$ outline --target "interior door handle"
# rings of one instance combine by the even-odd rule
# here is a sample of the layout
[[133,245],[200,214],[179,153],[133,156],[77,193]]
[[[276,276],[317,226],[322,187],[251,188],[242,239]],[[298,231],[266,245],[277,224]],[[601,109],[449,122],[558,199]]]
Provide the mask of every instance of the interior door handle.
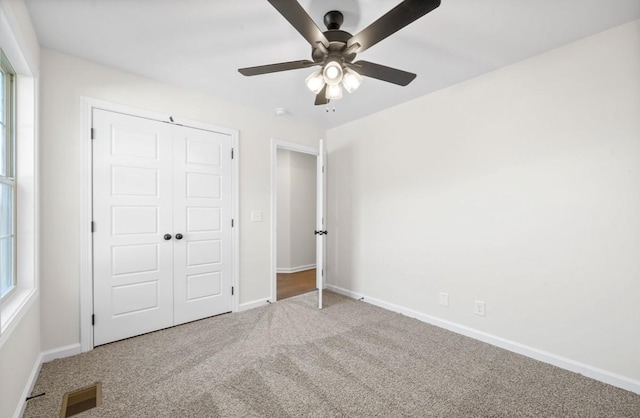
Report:
[[163,236],[164,240],[170,240],[172,238],[171,234],[166,234]]
[[176,240],[181,240],[183,237],[184,236],[180,233],[179,233],[175,235]]

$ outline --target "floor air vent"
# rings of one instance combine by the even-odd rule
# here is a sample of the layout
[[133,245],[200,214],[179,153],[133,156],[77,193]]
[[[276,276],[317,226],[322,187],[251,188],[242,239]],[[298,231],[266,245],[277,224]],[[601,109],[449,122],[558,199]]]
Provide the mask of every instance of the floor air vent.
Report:
[[88,387],[69,392],[64,395],[63,400],[60,418],[67,418],[101,405],[102,401],[101,383],[96,383]]

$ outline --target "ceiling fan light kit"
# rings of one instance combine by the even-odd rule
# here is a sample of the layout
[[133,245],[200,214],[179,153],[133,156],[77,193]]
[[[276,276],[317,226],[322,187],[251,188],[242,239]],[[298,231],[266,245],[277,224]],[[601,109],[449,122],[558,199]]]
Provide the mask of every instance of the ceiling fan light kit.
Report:
[[361,85],[362,81],[362,76],[355,71],[349,68],[346,68],[344,73],[342,82],[346,90],[351,93],[357,89]]
[[345,16],[339,11],[330,11],[324,15],[324,24],[328,27],[326,32],[321,31],[297,0],[268,0],[289,23],[305,38],[312,48],[312,61],[306,60],[294,61],[239,69],[240,74],[250,76],[317,66],[322,67],[309,75],[305,80],[306,85],[316,96],[315,104],[320,106],[343,97],[342,86],[351,94],[362,84],[362,75],[402,86],[408,85],[417,75],[412,73],[366,61],[354,61],[356,55],[364,51],[438,7],[441,0],[405,0],[354,36],[340,29]]
[[334,100],[341,99],[343,95],[342,92],[342,87],[338,84],[328,84],[327,87],[325,97],[328,100]]
[[349,68],[344,68],[335,61],[331,61],[322,68],[311,73],[305,80],[307,87],[316,95],[320,93],[326,85],[328,86],[325,92],[325,98],[329,100],[335,100],[342,97],[342,90],[340,82],[350,94],[357,89],[362,82],[362,77],[355,71]]
[[342,79],[343,71],[341,65],[336,61],[330,61],[325,64],[323,71],[324,80],[327,84],[332,85],[336,85],[340,83]]
[[305,80],[307,87],[315,94],[320,93],[326,84],[323,75],[322,69],[319,69],[309,75]]

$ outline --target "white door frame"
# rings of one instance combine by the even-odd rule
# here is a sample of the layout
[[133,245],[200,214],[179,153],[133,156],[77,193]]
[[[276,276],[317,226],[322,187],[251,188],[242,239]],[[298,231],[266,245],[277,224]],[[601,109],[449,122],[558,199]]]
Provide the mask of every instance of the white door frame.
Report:
[[276,238],[277,224],[277,151],[281,149],[313,155],[317,157],[319,153],[318,147],[308,146],[286,141],[272,138],[271,141],[271,227],[270,238],[271,246],[271,268],[270,272],[271,278],[271,297],[270,301],[275,302],[277,299],[277,240]]
[[232,270],[232,284],[235,290],[232,301],[232,312],[238,311],[239,294],[239,205],[239,160],[238,131],[201,122],[143,109],[113,103],[86,97],[81,97],[81,130],[79,134],[81,154],[81,167],[80,186],[81,194],[80,239],[80,336],[81,352],[87,352],[94,348],[92,319],[93,309],[93,244],[91,226],[93,209],[92,194],[92,175],[93,171],[91,135],[93,109],[100,109],[168,123],[173,123],[198,129],[225,133],[231,136],[233,153],[232,168],[232,216],[234,220],[234,227],[232,233],[232,249],[233,253]]

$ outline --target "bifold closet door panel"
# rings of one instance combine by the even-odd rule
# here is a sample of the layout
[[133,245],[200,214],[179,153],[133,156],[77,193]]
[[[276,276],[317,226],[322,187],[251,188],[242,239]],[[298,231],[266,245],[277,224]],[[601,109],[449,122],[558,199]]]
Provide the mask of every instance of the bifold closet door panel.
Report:
[[174,317],[177,324],[232,311],[232,194],[231,135],[180,126],[174,126],[173,174],[174,184],[174,231],[183,237],[174,242],[174,288],[175,294]]
[[98,345],[167,327],[173,325],[173,240],[164,240],[165,234],[173,234],[172,126],[165,123],[113,112],[94,110],[93,117],[94,138],[93,143],[93,218],[95,229],[93,234],[94,288],[94,344]]

